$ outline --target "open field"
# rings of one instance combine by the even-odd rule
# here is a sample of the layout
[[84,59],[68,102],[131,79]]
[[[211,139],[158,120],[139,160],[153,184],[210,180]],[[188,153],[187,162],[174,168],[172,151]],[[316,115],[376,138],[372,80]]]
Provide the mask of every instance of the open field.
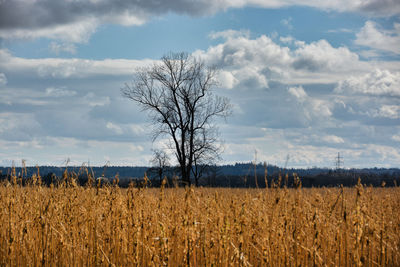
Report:
[[53,266],[93,266],[97,265],[112,266],[180,265],[203,266],[314,266],[400,266],[400,187],[372,188],[359,185],[354,188],[290,189],[219,189],[201,188],[147,189],[109,187],[95,188],[66,186],[50,188],[33,185],[26,187],[8,185],[0,186],[0,265],[19,266],[34,266],[38,265]]

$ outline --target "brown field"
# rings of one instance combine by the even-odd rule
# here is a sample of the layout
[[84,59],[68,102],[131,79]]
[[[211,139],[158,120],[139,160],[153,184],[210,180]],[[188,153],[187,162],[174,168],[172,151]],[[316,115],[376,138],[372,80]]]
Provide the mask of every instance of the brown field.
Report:
[[359,185],[355,188],[289,189],[219,189],[202,188],[144,189],[131,188],[123,189],[113,186],[102,188],[68,187],[64,186],[51,188],[31,185],[26,187],[7,185],[0,186],[0,266],[98,266],[136,266],[161,265],[180,266],[184,265],[199,266],[300,266],[400,266],[400,188],[372,188]]

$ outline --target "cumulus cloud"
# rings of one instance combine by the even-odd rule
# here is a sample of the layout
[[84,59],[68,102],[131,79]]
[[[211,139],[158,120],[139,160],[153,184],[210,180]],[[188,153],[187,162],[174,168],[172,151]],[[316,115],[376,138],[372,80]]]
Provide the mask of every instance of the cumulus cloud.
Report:
[[356,34],[356,38],[355,43],[359,45],[369,47],[378,50],[388,51],[396,54],[400,54],[400,23],[394,23],[392,30],[384,29],[380,28],[379,25],[372,21],[367,21],[362,29]]
[[339,93],[352,94],[363,94],[379,96],[393,96],[400,97],[400,72],[392,72],[385,70],[376,69],[372,72],[359,76],[353,76],[339,82],[335,90],[335,91]]
[[227,71],[222,71],[218,73],[218,77],[217,78],[221,85],[223,85],[225,88],[230,89],[234,88],[238,83],[238,80],[231,72]]
[[255,39],[251,39],[247,36],[242,34],[242,31],[238,31],[230,30],[229,32],[225,31],[220,33],[214,33],[214,35],[228,36],[224,43],[211,47],[206,51],[196,51],[193,55],[203,57],[210,63],[221,67],[225,67],[241,65],[245,65],[249,63],[261,65],[271,64],[282,65],[287,64],[290,59],[289,48],[280,46],[272,41],[272,39],[265,35],[262,35]]
[[310,71],[329,70],[336,71],[346,66],[352,65],[359,60],[358,56],[354,53],[350,51],[347,47],[343,47],[335,48],[330,45],[326,40],[319,40],[319,41],[308,44],[301,45],[295,52],[295,57],[292,66],[296,69],[305,69]]
[[[309,43],[296,40],[290,36],[289,38],[283,37],[280,41],[284,44],[279,44],[267,35],[262,35],[252,39],[241,31],[230,30],[219,33],[213,33],[213,36],[219,36],[224,37],[224,41],[214,46],[209,47],[206,51],[200,50],[194,52],[194,55],[202,58],[212,65],[215,65],[232,74],[235,79],[235,83],[230,79],[225,72],[221,79],[226,81],[226,88],[238,87],[259,88],[269,88],[269,81],[276,81],[287,84],[322,83],[335,83],[344,77],[348,77],[352,73],[363,73],[370,70],[371,66],[366,62],[361,61],[356,53],[352,52],[346,46],[334,47],[326,40],[321,40]],[[286,43],[294,43],[293,47],[286,46]]]
[[106,23],[125,25],[141,25],[153,17],[169,13],[184,14],[192,16],[201,16],[211,14],[231,8],[240,8],[248,6],[255,6],[265,8],[277,8],[291,6],[307,6],[327,10],[334,10],[342,12],[358,12],[365,13],[371,16],[384,16],[400,14],[400,6],[397,0],[371,0],[351,1],[343,0],[323,1],[309,0],[305,1],[295,0],[285,0],[281,1],[271,0],[201,0],[197,1],[185,0],[162,1],[154,0],[125,1],[121,0],[113,1],[109,0],[91,1],[39,0],[35,1],[19,0],[2,0],[0,4],[0,38],[32,38],[43,37],[73,42],[85,42],[99,25]]

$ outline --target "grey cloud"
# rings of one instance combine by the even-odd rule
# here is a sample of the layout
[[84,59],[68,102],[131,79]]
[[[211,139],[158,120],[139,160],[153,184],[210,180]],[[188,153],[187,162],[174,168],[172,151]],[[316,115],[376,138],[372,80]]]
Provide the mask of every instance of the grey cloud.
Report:
[[371,14],[375,13],[380,14],[396,14],[400,13],[400,6],[397,0],[386,0],[382,4],[382,0],[364,1],[357,5],[347,4],[338,5],[340,1],[333,1],[329,4],[325,4],[300,1],[284,1],[280,4],[267,3],[269,1],[242,1],[238,3],[234,1],[224,0],[217,1],[203,0],[196,1],[184,0],[165,1],[151,0],[143,0],[127,1],[123,0],[83,1],[43,0],[34,1],[18,0],[4,0],[0,2],[0,28],[14,29],[23,28],[28,28],[32,29],[70,23],[78,21],[88,17],[96,17],[101,19],[121,16],[125,13],[139,17],[145,17],[151,14],[165,14],[169,12],[199,16],[212,13],[231,7],[240,7],[250,5],[269,8],[273,6],[278,7],[293,5],[306,5],[324,9],[349,10],[353,11],[358,10],[365,11]]
[[317,61],[313,59],[309,58],[299,58],[295,60],[292,65],[294,69],[299,70],[304,69],[313,72],[317,71],[326,67],[326,63],[325,62]]
[[107,0],[95,1],[83,0],[75,1],[53,0],[39,0],[35,1],[21,0],[1,0],[0,5],[0,37],[5,38],[21,38],[44,37],[55,39],[69,40],[71,42],[81,42],[86,41],[99,25],[106,23],[112,23],[124,25],[140,25],[153,17],[170,13],[183,14],[194,16],[201,16],[232,8],[240,8],[248,6],[254,6],[264,8],[276,8],[300,5],[329,10],[366,13],[370,16],[383,16],[400,14],[400,6],[397,0],[385,0],[383,4],[381,0],[360,1],[356,3],[347,0],[323,1],[302,1],[298,0],[270,1],[246,0],[241,1],[227,0],[199,0],[195,1],[187,0],[162,1],[156,0],[134,0],[130,1],[122,0]]
[[384,16],[398,14],[400,13],[400,4],[398,0],[370,0],[368,1],[362,1],[360,2],[358,7],[360,11],[365,12],[370,14],[374,14]]
[[98,18],[104,22],[111,22],[115,19],[126,14],[140,19],[144,19],[151,14],[158,14],[172,12],[180,14],[188,14],[196,16],[210,13],[213,9],[213,4],[208,1],[188,1],[184,0],[168,1],[149,0],[127,1],[123,0],[111,1],[74,1],[52,0],[25,1],[23,0],[5,0],[0,3],[0,29],[35,29],[73,23],[89,18]]

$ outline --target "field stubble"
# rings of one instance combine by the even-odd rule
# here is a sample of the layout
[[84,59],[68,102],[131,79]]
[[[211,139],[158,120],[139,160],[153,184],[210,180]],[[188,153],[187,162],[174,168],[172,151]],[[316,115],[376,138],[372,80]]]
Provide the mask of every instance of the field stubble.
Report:
[[44,187],[33,185],[25,187],[9,184],[0,187],[0,265],[19,266],[35,266],[39,265],[54,266],[94,266],[101,265],[116,266],[181,265],[204,266],[362,266],[400,266],[400,218],[399,214],[400,188],[375,188],[359,185],[354,188],[288,189],[284,188],[252,189],[193,188],[149,189],[130,188],[124,189],[113,186],[99,188],[74,186]]

